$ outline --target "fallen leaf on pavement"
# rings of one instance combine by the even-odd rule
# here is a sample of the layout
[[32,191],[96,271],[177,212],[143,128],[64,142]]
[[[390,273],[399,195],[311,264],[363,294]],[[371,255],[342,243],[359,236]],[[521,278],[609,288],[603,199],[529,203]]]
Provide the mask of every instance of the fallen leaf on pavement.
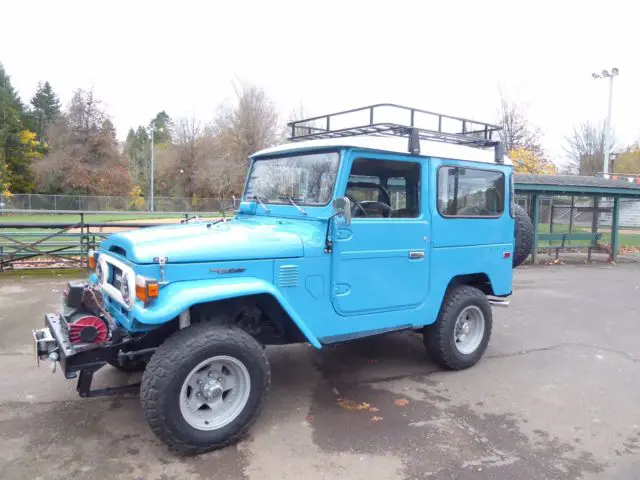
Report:
[[401,399],[396,399],[394,402],[395,405],[399,407],[403,407],[409,404],[409,400],[408,400],[404,398],[399,398]]
[[376,407],[370,407],[369,410],[369,412],[377,412],[380,410]]
[[375,423],[375,422],[379,422],[379,421],[383,420],[383,417],[377,416],[373,416],[371,419],[371,421]]
[[373,407],[368,403],[364,402],[360,403],[347,399],[342,398],[338,398],[338,404],[343,408],[350,411],[368,410]]

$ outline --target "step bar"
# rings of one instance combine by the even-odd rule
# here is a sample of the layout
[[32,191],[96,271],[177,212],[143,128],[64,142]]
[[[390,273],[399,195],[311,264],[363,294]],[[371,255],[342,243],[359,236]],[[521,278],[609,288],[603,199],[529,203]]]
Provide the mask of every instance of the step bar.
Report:
[[503,299],[505,298],[488,297],[488,300],[491,306],[496,307],[501,307],[505,308],[509,306],[510,303],[509,300]]

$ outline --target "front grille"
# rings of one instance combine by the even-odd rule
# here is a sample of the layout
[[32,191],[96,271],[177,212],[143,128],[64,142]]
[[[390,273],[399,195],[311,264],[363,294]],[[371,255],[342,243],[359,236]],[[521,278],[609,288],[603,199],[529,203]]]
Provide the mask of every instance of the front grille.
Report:
[[121,286],[122,274],[123,274],[121,269],[115,266],[111,266],[112,270],[110,277],[110,282],[116,289],[120,290]]

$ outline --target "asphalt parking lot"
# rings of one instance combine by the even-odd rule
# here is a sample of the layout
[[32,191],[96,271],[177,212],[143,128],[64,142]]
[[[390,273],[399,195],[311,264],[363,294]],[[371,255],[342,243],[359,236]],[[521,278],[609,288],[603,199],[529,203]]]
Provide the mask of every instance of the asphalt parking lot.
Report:
[[[587,478],[640,479],[640,263],[624,265],[576,265],[525,267],[516,271],[515,292],[509,309],[496,309],[493,336],[485,358],[470,371],[444,373],[427,360],[419,337],[406,333],[355,342],[317,351],[305,344],[269,350],[273,379],[269,402],[248,438],[236,446],[194,458],[175,457],[149,432],[136,396],[89,399],[77,398],[74,381],[66,381],[60,373],[50,374],[48,364],[36,369],[29,330],[41,325],[43,311],[56,308],[65,279],[37,279],[3,278],[0,285],[0,479],[9,479],[260,479],[486,479],[562,479]],[[136,380],[106,367],[97,375],[98,386]]]

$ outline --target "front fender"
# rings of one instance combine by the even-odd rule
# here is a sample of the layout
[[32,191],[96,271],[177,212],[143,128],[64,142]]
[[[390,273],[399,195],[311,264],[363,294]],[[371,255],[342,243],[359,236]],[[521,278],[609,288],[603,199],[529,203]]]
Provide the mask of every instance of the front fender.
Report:
[[317,348],[321,348],[321,344],[290,304],[272,284],[262,279],[248,277],[250,278],[228,278],[212,280],[185,281],[172,283],[162,288],[158,299],[148,307],[144,307],[138,302],[132,310],[132,315],[138,323],[148,325],[159,325],[178,317],[180,313],[196,304],[259,294],[268,294],[273,296],[287,313],[310,343]]

